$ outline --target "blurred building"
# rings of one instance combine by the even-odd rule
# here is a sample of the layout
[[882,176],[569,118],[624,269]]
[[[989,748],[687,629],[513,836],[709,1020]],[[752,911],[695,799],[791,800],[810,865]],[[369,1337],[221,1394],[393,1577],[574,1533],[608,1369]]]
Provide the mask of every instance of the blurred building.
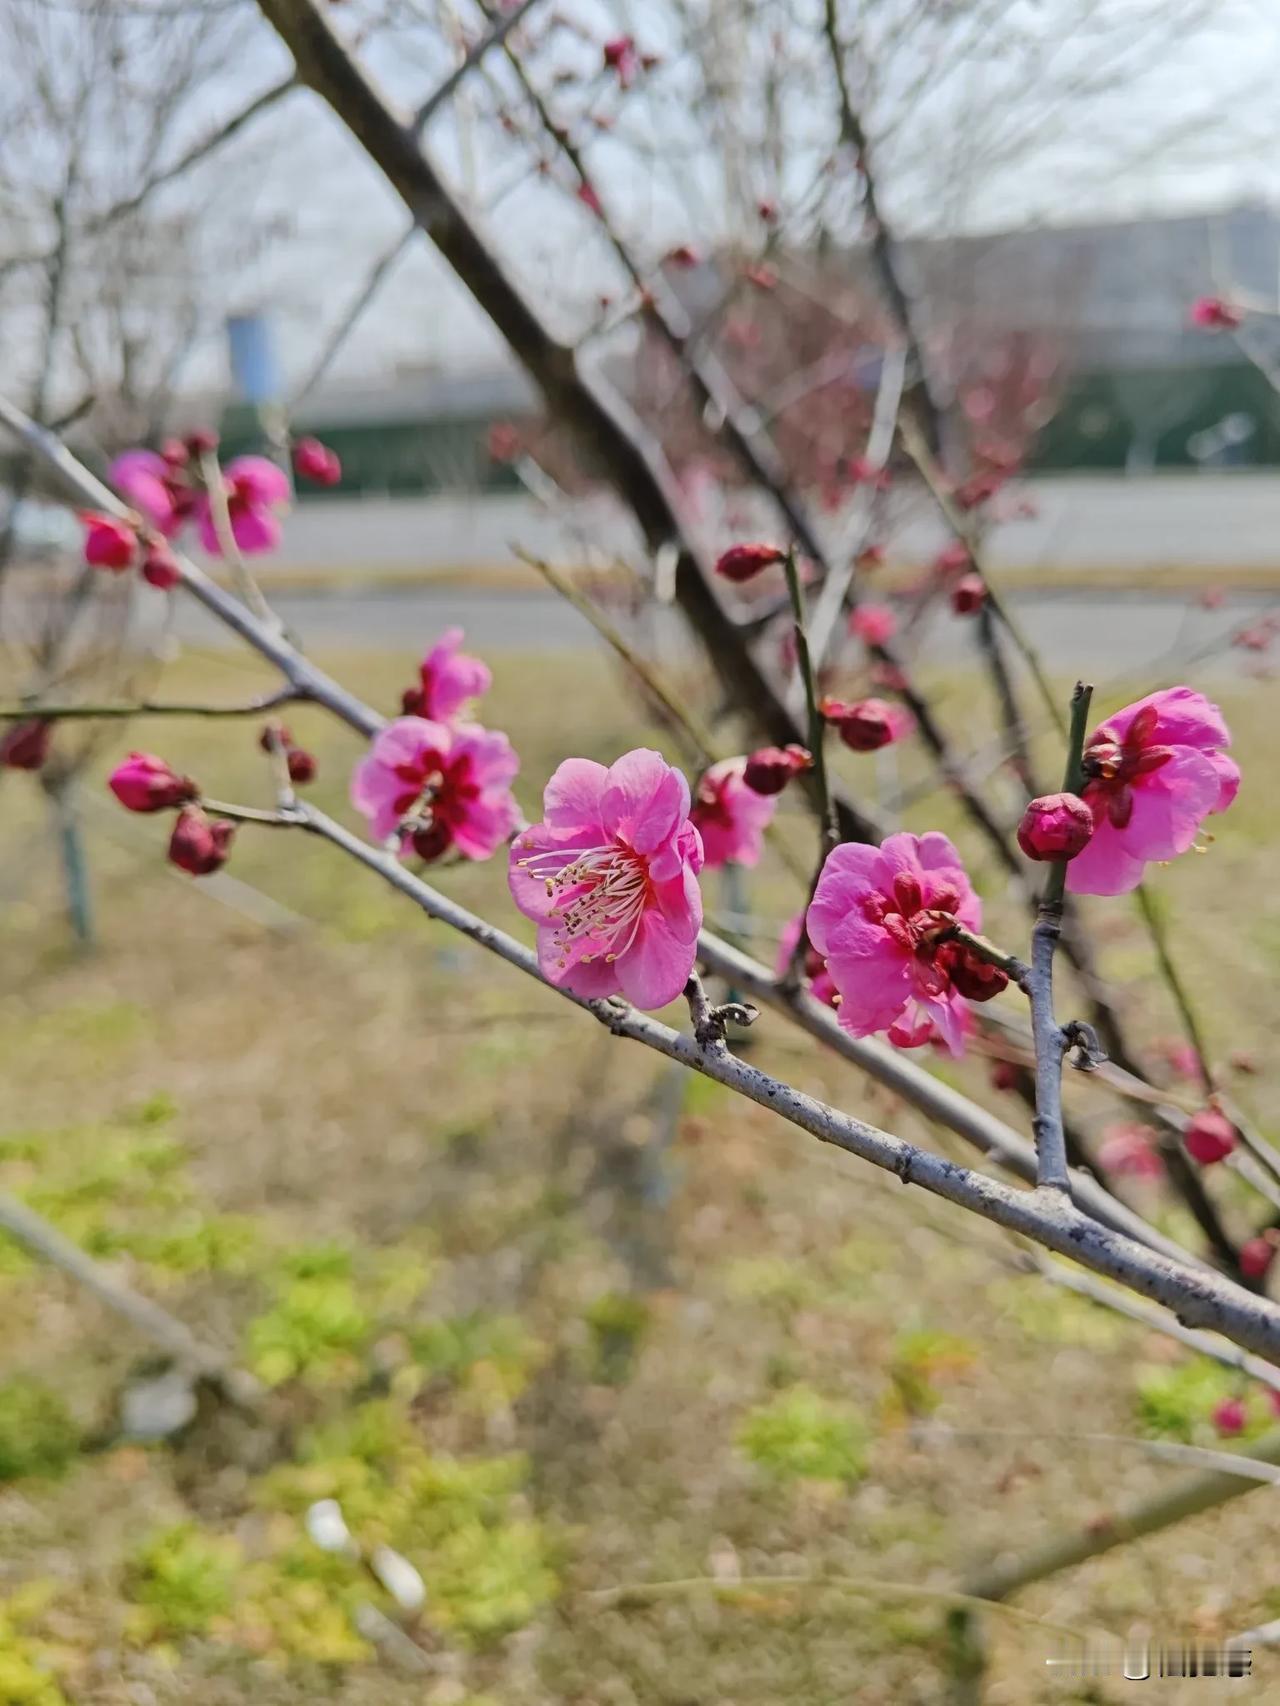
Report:
[[[1228,333],[1207,333],[1189,326],[1189,307],[1198,296],[1218,294],[1276,308],[1280,279],[1280,222],[1271,207],[1246,205],[1213,214],[1013,231],[941,240],[909,240],[900,246],[901,267],[937,370],[957,397],[999,380],[1016,344],[1021,372],[1039,351],[1054,375],[1050,391],[1039,405],[1030,465],[1043,471],[1140,469],[1235,465],[1280,466],[1280,400],[1270,379]],[[319,435],[340,454],[344,471],[338,494],[402,495],[512,491],[516,483],[510,467],[489,452],[494,425],[538,422],[540,398],[515,363],[472,375],[410,370],[374,384],[321,386],[294,417],[294,431]],[[869,326],[876,316],[874,283],[865,254],[856,253],[780,257],[775,313],[791,317],[832,291],[866,299]],[[706,263],[670,274],[695,319],[723,295],[725,276],[717,263]],[[643,389],[648,354],[636,345],[613,362],[615,377],[634,393]],[[246,445],[255,432],[248,410],[232,408],[223,423],[230,450]],[[866,390],[876,370],[853,349],[849,384]],[[1263,366],[1269,361],[1266,321],[1252,320],[1248,330]],[[1276,331],[1275,369],[1280,383],[1280,332]],[[804,285],[803,298],[788,290],[789,278]]]

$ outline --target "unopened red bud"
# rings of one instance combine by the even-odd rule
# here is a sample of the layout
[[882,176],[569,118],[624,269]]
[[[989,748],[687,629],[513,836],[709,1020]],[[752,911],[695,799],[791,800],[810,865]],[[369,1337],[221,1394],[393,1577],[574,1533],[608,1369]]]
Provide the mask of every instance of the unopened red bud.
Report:
[[218,433],[212,429],[196,429],[186,436],[185,443],[190,456],[197,458],[206,453],[211,453],[217,450],[220,442]]
[[295,746],[290,746],[287,750],[287,764],[290,780],[295,784],[304,785],[314,780],[317,773],[317,762],[313,754],[306,750]]
[[681,244],[669,251],[665,258],[668,263],[678,268],[685,270],[691,269],[699,263],[700,257],[698,251],[689,244]]
[[190,452],[186,443],[176,438],[169,438],[162,443],[160,450],[160,454],[164,461],[172,467],[177,468],[185,466],[190,458]]
[[953,612],[958,615],[972,615],[981,610],[987,599],[987,588],[981,577],[975,573],[962,575],[950,592],[950,601]]
[[120,803],[130,811],[148,813],[180,806],[197,798],[199,790],[192,778],[179,775],[161,758],[152,754],[133,752],[112,772],[107,784]]
[[218,870],[227,861],[236,825],[226,820],[211,820],[201,808],[195,805],[186,805],[179,814],[169,843],[168,858],[175,865],[195,876],[209,875]]
[[1241,1273],[1248,1279],[1260,1279],[1265,1276],[1274,1258],[1275,1252],[1274,1235],[1263,1234],[1249,1239],[1239,1247],[1239,1265]]
[[264,753],[271,754],[278,746],[286,750],[292,745],[292,735],[284,724],[268,723],[261,730],[257,744]]
[[52,724],[46,720],[31,719],[12,724],[0,739],[0,767],[34,772],[40,770],[47,760],[52,736]]
[[732,546],[720,555],[715,565],[715,572],[730,581],[739,584],[749,581],[765,569],[785,561],[786,552],[774,545],[763,543],[749,543]]
[[452,832],[448,824],[436,817],[428,826],[414,831],[411,837],[411,843],[414,851],[425,861],[432,861],[443,855],[448,849],[452,841]]
[[758,216],[764,223],[771,224],[777,220],[778,214],[777,203],[770,198],[762,198],[757,205]]
[[812,767],[813,759],[808,750],[796,744],[789,744],[786,748],[770,747],[760,749],[749,756],[743,774],[743,780],[755,793],[766,796],[778,794],[795,775]]
[[1019,1083],[1019,1069],[1012,1061],[997,1060],[992,1063],[990,1074],[990,1082],[993,1089],[1003,1092],[1013,1091]]
[[181,578],[177,560],[168,544],[160,540],[154,540],[146,546],[141,565],[141,576],[151,585],[162,590],[171,590]]
[[845,745],[857,752],[872,752],[891,744],[898,731],[898,721],[893,708],[885,701],[874,697],[851,703],[835,699],[823,699],[820,708],[824,720],[834,726]]
[[335,486],[341,479],[341,463],[335,452],[313,436],[299,440],[293,447],[292,458],[295,471],[298,476],[324,486]]
[[1235,1131],[1229,1120],[1217,1109],[1207,1108],[1196,1114],[1185,1130],[1182,1140],[1187,1151],[1200,1165],[1210,1165],[1220,1162],[1236,1148]]
[[1094,822],[1091,810],[1084,800],[1072,793],[1061,792],[1036,798],[1028,805],[1017,830],[1017,842],[1028,858],[1038,861],[1054,861],[1074,858],[1089,844],[1094,832]]
[[1243,1432],[1247,1424],[1247,1416],[1246,1407],[1243,1400],[1237,1397],[1223,1399],[1212,1409],[1212,1421],[1217,1432],[1223,1436],[1235,1436]]
[[110,515],[88,511],[80,513],[79,518],[84,529],[84,557],[88,564],[118,572],[128,568],[133,561],[138,548],[137,534],[132,526]]

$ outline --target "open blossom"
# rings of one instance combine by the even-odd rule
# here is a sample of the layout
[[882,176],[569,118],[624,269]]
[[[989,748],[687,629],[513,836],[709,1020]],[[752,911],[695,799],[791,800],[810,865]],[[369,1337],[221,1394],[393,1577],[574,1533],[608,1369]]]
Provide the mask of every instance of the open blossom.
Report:
[[[109,471],[110,480],[130,505],[142,515],[151,526],[169,538],[175,537],[195,500],[180,471],[186,460],[186,447],[179,442],[166,454],[140,449],[127,451],[113,461]],[[183,462],[176,460],[179,452]]]
[[[833,1006],[837,1005],[836,987],[827,969],[825,960],[809,942],[806,947],[804,974],[809,992],[818,1002]],[[788,923],[781,936],[775,967],[776,975],[781,979],[788,973],[799,937],[804,916],[803,912],[798,914]]]
[[164,759],[150,753],[133,752],[111,772],[107,785],[121,804],[128,810],[141,813],[150,813],[182,805],[197,798],[199,790],[195,782],[175,772]]
[[849,632],[870,646],[881,646],[887,644],[897,631],[897,619],[893,611],[887,605],[873,604],[863,604],[852,610],[848,620]]
[[435,858],[452,849],[472,861],[490,857],[515,829],[519,814],[509,787],[519,768],[519,759],[505,735],[470,723],[453,724],[407,716],[381,730],[354,772],[351,788],[352,803],[369,819],[374,837],[381,842],[401,831],[400,851],[416,851],[422,858]]
[[[274,550],[282,536],[278,511],[288,506],[291,494],[288,476],[276,464],[263,457],[248,455],[233,459],[222,471],[232,538],[239,550],[247,556]],[[213,507],[207,494],[201,493],[195,502],[202,546],[212,555],[222,555],[214,518]]]
[[776,795],[764,795],[754,790],[745,779],[748,760],[743,756],[720,761],[709,767],[699,780],[690,816],[702,839],[706,868],[715,868],[731,862],[750,867],[757,865],[761,854],[763,831],[772,820],[777,806]]
[[1158,691],[1116,713],[1092,734],[1085,749],[1082,796],[1092,813],[1095,827],[1091,841],[1068,865],[1067,888],[1077,893],[1115,896],[1137,887],[1147,862],[1169,860],[1191,847],[1205,817],[1226,809],[1235,797],[1241,776],[1237,765],[1224,753],[1231,737],[1218,708],[1192,689],[1182,686]]
[[844,842],[827,857],[807,915],[808,931],[840,994],[839,1016],[842,1026],[859,1038],[894,1027],[900,1039],[929,1040],[923,1024],[930,1020],[953,1053],[962,1052],[966,995],[996,994],[1006,980],[990,966],[978,970],[970,954],[955,942],[938,942],[948,926],[957,923],[974,932],[981,927],[981,908],[954,845],[938,832],[918,837],[905,832],[889,836],[879,848]]
[[687,780],[653,751],[640,748],[625,755],[608,768],[582,757],[565,760],[550,779],[544,795],[544,821],[521,833],[512,850],[508,879],[516,906],[538,924],[539,966],[552,983],[583,997],[598,998],[621,992],[639,1008],[661,1008],[680,994],[694,965],[703,906],[697,877],[704,861],[701,837],[689,819],[690,797]]
[[465,636],[461,627],[453,627],[446,630],[420,664],[420,686],[404,691],[401,705],[407,714],[439,721],[451,721],[467,702],[486,693],[492,682],[491,672],[483,661],[458,651]]

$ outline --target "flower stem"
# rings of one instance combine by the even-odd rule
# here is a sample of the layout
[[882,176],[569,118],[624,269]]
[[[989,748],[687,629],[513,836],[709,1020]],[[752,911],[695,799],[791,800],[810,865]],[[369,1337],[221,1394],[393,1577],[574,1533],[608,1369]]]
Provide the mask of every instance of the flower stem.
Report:
[[[1068,1044],[1068,1034],[1057,1024],[1053,1009],[1053,961],[1061,932],[1067,860],[1051,864],[1032,935],[1032,961],[1028,986],[1036,1060],[1036,1113],[1033,1121],[1037,1152],[1037,1184],[1066,1193],[1070,1188],[1063,1123],[1061,1083],[1062,1063]],[[1083,782],[1083,751],[1092,687],[1078,681],[1071,701],[1067,759],[1064,781],[1065,791],[1078,792]]]

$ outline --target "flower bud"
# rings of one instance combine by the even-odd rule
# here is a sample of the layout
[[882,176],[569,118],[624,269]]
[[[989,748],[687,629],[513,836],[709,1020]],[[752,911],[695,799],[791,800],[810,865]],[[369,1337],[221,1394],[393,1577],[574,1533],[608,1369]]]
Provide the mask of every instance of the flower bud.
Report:
[[178,774],[161,758],[151,754],[132,752],[112,773],[108,780],[108,786],[122,805],[130,811],[148,813],[180,806],[197,798],[199,790],[195,782]]
[[846,746],[857,752],[870,752],[878,750],[891,743],[900,731],[899,719],[892,706],[879,698],[868,698],[852,703],[829,698],[822,701],[820,708],[824,720],[833,725]]
[[187,435],[185,443],[189,456],[197,458],[206,453],[216,452],[219,446],[219,435],[215,430],[206,428],[196,430]]
[[293,465],[297,475],[323,486],[335,486],[341,479],[341,462],[335,452],[313,436],[300,439],[294,446],[292,454]]
[[766,796],[778,794],[795,775],[812,767],[812,755],[804,747],[790,743],[786,748],[770,747],[759,749],[748,757],[743,775],[744,782],[755,793]]
[[873,543],[865,546],[858,554],[856,558],[856,568],[865,573],[870,573],[882,567],[886,559],[886,549],[884,545],[879,543]]
[[785,551],[773,545],[762,543],[750,543],[732,546],[720,555],[715,565],[715,572],[730,581],[739,584],[749,581],[766,568],[784,562],[786,557]]
[[1034,799],[1027,807],[1016,833],[1019,845],[1026,856],[1035,861],[1069,860],[1079,854],[1088,844],[1094,832],[1093,814],[1084,800],[1072,793],[1060,792]]
[[0,739],[0,767],[38,772],[47,760],[52,734],[52,724],[46,720],[32,719],[11,724]]
[[234,823],[223,820],[211,820],[198,805],[186,805],[180,812],[169,843],[168,857],[171,862],[192,875],[203,876],[217,871],[227,860],[236,827]]
[[304,749],[291,745],[287,747],[286,758],[289,777],[292,782],[299,785],[304,785],[314,780],[317,773],[317,763],[314,755]]
[[167,543],[155,539],[146,546],[141,565],[141,576],[151,585],[162,590],[169,590],[179,582],[180,574],[176,558]]
[[1237,1397],[1223,1399],[1213,1409],[1211,1414],[1213,1423],[1218,1433],[1223,1436],[1235,1436],[1243,1432],[1247,1424],[1247,1414],[1244,1401]]
[[172,468],[180,468],[186,465],[190,458],[190,451],[186,443],[177,438],[169,438],[163,442],[160,448],[160,454],[163,460]]
[[987,588],[981,577],[975,573],[964,574],[951,589],[950,600],[952,611],[958,615],[972,615],[981,610],[987,599]]
[[1019,1069],[1014,1062],[1005,1060],[995,1060],[991,1065],[989,1080],[992,1088],[997,1091],[1006,1092],[1014,1090],[1019,1082]]
[[138,545],[137,535],[133,527],[113,516],[96,512],[80,512],[79,518],[85,530],[84,545],[84,557],[88,564],[118,572],[128,568],[133,561]]
[[1184,1146],[1193,1159],[1202,1165],[1210,1165],[1221,1161],[1234,1150],[1236,1143],[1235,1131],[1229,1120],[1218,1109],[1206,1108],[1195,1115],[1183,1134]]
[[1264,1234],[1249,1239],[1242,1244],[1239,1251],[1239,1267],[1243,1276],[1252,1280],[1259,1280],[1265,1276],[1274,1258],[1275,1252],[1275,1235]]

